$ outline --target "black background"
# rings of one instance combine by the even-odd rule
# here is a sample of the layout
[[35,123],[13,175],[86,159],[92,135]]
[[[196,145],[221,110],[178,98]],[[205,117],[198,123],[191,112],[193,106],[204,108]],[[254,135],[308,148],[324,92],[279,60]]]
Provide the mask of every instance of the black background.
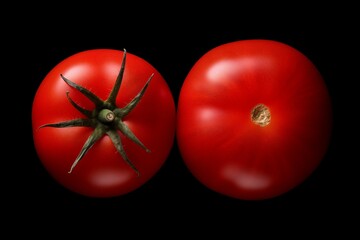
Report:
[[[300,229],[317,228],[324,223],[328,232],[345,222],[346,229],[352,229],[347,223],[348,216],[356,215],[356,209],[352,207],[355,200],[352,187],[355,178],[350,172],[355,160],[347,149],[349,129],[345,130],[343,126],[350,127],[349,115],[353,117],[353,109],[348,104],[352,99],[349,89],[355,78],[349,73],[351,66],[348,55],[353,53],[355,15],[351,6],[328,5],[316,6],[302,2],[291,5],[269,5],[245,6],[240,2],[234,5],[195,6],[178,4],[173,1],[156,8],[151,4],[127,7],[121,3],[114,5],[65,6],[42,6],[42,10],[30,11],[11,26],[7,27],[5,37],[9,42],[3,50],[12,52],[7,60],[14,85],[10,94],[18,94],[21,105],[10,104],[21,109],[20,125],[6,130],[11,131],[9,144],[15,149],[5,158],[11,163],[6,172],[8,177],[3,182],[9,193],[2,197],[10,202],[6,206],[11,213],[12,223],[24,222],[28,224],[34,218],[50,222],[61,218],[64,225],[71,219],[78,219],[78,224],[87,220],[94,222],[112,222],[120,225],[127,223],[140,228],[139,222],[162,224],[166,223],[186,229],[190,227],[195,229],[205,221],[217,226],[221,223],[228,223],[256,225],[260,222],[275,223],[280,222],[300,226]],[[245,201],[228,198],[207,189],[191,176],[182,161],[175,141],[174,146],[164,166],[150,181],[134,192],[110,199],[93,199],[70,192],[52,179],[41,165],[33,146],[31,127],[31,106],[37,87],[48,72],[62,60],[80,51],[98,48],[126,49],[151,63],[167,80],[176,101],[183,81],[191,67],[201,56],[214,47],[228,42],[255,38],[277,40],[293,46],[309,57],[322,73],[332,98],[334,113],[334,128],[329,150],[318,169],[301,185],[289,192],[276,198],[263,201]]]

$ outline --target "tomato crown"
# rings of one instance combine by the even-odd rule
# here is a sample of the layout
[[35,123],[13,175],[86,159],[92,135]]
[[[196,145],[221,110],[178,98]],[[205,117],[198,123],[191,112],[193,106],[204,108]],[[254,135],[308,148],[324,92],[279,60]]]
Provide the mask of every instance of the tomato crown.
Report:
[[87,152],[99,139],[105,135],[109,136],[116,149],[125,161],[137,174],[139,176],[140,174],[138,170],[130,160],[127,155],[123,147],[120,136],[118,132],[119,131],[147,152],[151,151],[141,142],[124,122],[122,119],[130,113],[135,108],[142,98],[154,74],[151,74],[147,81],[138,94],[123,108],[118,108],[116,105],[116,100],[122,81],[125,69],[126,59],[126,51],[124,48],[122,61],[119,73],[117,77],[114,85],[109,95],[105,101],[101,99],[96,95],[87,89],[71,81],[61,74],[60,75],[63,81],[72,88],[78,91],[95,104],[94,110],[89,110],[82,107],[73,101],[69,95],[69,92],[66,92],[67,99],[81,113],[87,117],[85,118],[79,118],[61,122],[44,124],[38,128],[49,127],[61,128],[70,127],[90,127],[95,129],[85,142],[80,152],[70,168],[69,172],[70,174],[81,159],[82,159]]

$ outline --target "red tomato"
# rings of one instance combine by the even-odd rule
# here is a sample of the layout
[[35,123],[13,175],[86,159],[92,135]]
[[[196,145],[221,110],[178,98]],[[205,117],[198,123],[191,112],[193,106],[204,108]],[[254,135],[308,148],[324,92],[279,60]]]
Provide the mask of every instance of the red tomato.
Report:
[[32,121],[34,144],[39,157],[48,172],[61,184],[72,191],[91,197],[110,197],[125,194],[138,188],[150,179],[161,167],[165,161],[172,147],[175,133],[176,110],[172,94],[165,80],[155,68],[146,61],[125,51],[106,49],[95,49],[77,53],[67,58],[54,67],[46,76],[41,83],[34,98],[32,112]]
[[296,49],[280,42],[269,40],[254,39],[237,41],[221,45],[209,51],[198,60],[187,75],[179,95],[177,119],[177,140],[180,152],[187,167],[198,180],[212,190],[231,197],[247,200],[258,200],[271,198],[283,194],[303,182],[317,167],[327,151],[332,127],[332,110],[330,98],[325,82],[317,69],[311,61]]

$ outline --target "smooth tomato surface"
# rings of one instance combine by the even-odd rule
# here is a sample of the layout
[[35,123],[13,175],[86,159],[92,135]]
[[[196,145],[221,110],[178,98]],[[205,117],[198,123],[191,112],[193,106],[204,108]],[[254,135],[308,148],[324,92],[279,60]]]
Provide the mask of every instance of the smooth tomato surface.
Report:
[[132,132],[151,152],[146,151],[125,136],[119,131],[120,138],[125,152],[130,160],[139,171],[139,176],[124,160],[115,147],[109,136],[105,134],[89,149],[70,174],[70,168],[88,138],[94,130],[92,127],[38,128],[44,124],[53,123],[86,117],[73,106],[67,97],[67,91],[70,98],[81,107],[90,110],[94,109],[94,103],[79,92],[64,82],[60,75],[89,90],[103,100],[107,98],[118,76],[124,52],[111,49],[95,49],[77,53],[65,59],[53,68],[42,81],[37,91],[33,102],[32,115],[32,120],[34,144],[39,157],[46,169],[60,184],[73,191],[90,197],[109,197],[121,195],[137,189],[151,178],[161,167],[165,161],[172,147],[175,134],[176,111],[172,94],[166,82],[159,72],[145,60],[128,52],[121,86],[115,101],[118,108],[124,107],[138,94],[152,74],[154,74],[142,98],[133,110],[121,120]]
[[332,125],[331,99],[321,74],[310,60],[296,49],[278,41],[260,40],[242,40],[221,45],[209,51],[197,61],[186,77],[179,96],[177,122],[177,139],[183,160],[191,172],[199,181],[212,190],[231,197],[248,200],[257,200],[270,198],[283,194],[303,182],[317,167],[326,153],[330,138]]

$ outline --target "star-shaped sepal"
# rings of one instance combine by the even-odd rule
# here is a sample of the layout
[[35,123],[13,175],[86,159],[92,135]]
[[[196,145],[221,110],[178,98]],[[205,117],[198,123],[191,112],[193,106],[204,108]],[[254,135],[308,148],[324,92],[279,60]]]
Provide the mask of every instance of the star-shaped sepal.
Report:
[[151,74],[144,86],[140,91],[125,107],[119,108],[116,105],[116,100],[122,81],[125,69],[126,59],[126,50],[124,49],[123,57],[119,73],[117,77],[114,85],[107,99],[103,100],[87,89],[71,81],[61,74],[61,78],[71,87],[79,92],[93,102],[95,106],[94,110],[89,110],[81,107],[71,99],[68,91],[66,94],[68,100],[77,110],[83,114],[87,118],[81,118],[55,123],[50,123],[40,126],[40,128],[49,127],[61,128],[70,127],[89,127],[94,129],[93,131],[84,144],[78,155],[70,168],[69,173],[71,173],[79,162],[93,145],[102,137],[105,135],[109,136],[116,149],[125,161],[137,174],[139,177],[140,173],[133,163],[131,162],[124,149],[119,132],[131,140],[142,148],[147,152],[151,152],[135,135],[128,126],[124,123],[123,119],[135,108],[142,98],[154,74]]

